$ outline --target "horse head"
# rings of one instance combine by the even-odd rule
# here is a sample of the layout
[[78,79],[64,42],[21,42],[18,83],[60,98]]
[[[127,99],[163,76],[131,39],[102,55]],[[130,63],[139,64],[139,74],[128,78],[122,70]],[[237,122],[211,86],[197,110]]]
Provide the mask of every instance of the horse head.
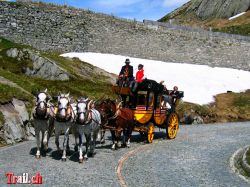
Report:
[[88,103],[89,99],[87,98],[88,99],[82,98],[80,98],[77,102],[77,122],[81,124],[84,124],[86,120],[87,117],[86,116],[87,111],[88,107]]
[[102,101],[97,105],[97,108],[101,115],[102,121],[106,121],[113,116],[114,116],[114,115],[116,111],[116,106],[115,102],[110,99],[106,99]]
[[36,112],[36,116],[43,118],[46,116],[48,105],[48,101],[49,103],[50,98],[47,93],[47,89],[45,89],[45,90],[38,93],[36,97],[36,109],[35,107]]
[[61,120],[63,119],[67,120],[71,117],[71,113],[70,100],[69,93],[67,94],[59,94],[58,99],[58,108],[57,117],[61,119]]

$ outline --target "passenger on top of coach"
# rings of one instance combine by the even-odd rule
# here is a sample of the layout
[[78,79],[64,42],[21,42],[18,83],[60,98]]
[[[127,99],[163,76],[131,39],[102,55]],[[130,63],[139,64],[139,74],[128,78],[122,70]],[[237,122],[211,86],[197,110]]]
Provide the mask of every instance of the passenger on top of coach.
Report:
[[131,81],[130,87],[132,92],[135,92],[138,86],[138,84],[142,82],[144,77],[144,72],[143,65],[141,64],[138,65],[138,70],[136,74],[136,78],[132,83]]
[[169,104],[171,107],[172,109],[173,105],[175,105],[177,98],[179,94],[178,87],[176,86],[173,87],[173,91],[170,92],[170,94],[166,87],[166,85],[164,85],[163,95],[164,97],[164,102],[163,106],[166,107],[166,103],[170,103]]
[[116,83],[120,86],[123,86],[124,83],[128,83],[125,85],[129,86],[130,81],[133,81],[134,77],[133,76],[133,66],[130,65],[130,60],[128,59],[126,59],[125,62],[126,65],[122,66],[120,73],[119,72],[118,83]]

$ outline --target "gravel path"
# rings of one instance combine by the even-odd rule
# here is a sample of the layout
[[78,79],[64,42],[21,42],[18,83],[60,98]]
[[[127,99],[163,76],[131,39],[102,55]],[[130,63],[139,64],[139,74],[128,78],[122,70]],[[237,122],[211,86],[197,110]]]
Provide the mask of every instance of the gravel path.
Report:
[[[234,174],[229,167],[229,159],[234,152],[239,148],[250,144],[250,122],[246,123],[223,124],[200,126],[181,126],[176,140],[165,140],[165,133],[156,131],[156,141],[141,152],[135,154],[125,161],[121,172],[128,186],[250,186]],[[22,173],[28,173],[34,176],[38,171],[43,177],[43,186],[106,186],[120,186],[116,174],[116,169],[119,159],[126,153],[145,144],[135,132],[132,144],[130,149],[124,148],[114,151],[110,151],[110,140],[106,141],[106,145],[97,145],[97,154],[92,158],[82,164],[78,164],[78,154],[72,151],[69,155],[67,162],[62,162],[55,149],[54,138],[50,143],[50,150],[46,157],[44,155],[40,160],[36,160],[34,155],[36,150],[34,141],[25,142],[11,147],[0,148],[0,186],[6,186],[7,179],[4,173],[13,171],[15,175],[22,175]],[[70,145],[72,150],[74,145],[71,137]]]

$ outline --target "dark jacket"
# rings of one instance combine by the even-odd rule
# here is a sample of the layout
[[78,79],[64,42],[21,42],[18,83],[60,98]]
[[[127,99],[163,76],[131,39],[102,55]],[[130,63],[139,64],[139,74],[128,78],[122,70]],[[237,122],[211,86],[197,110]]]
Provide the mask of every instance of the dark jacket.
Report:
[[128,66],[124,65],[121,70],[119,74],[119,76],[122,75],[124,75],[128,77],[130,81],[133,80],[133,66],[129,65]]
[[177,98],[179,95],[179,91],[175,91],[173,90],[170,94],[173,98]]

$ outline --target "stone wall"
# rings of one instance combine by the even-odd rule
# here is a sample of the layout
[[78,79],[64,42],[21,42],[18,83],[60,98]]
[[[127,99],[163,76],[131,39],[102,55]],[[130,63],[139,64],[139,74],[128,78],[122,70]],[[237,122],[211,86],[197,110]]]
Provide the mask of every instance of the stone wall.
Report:
[[32,45],[36,48],[43,50],[57,50],[63,52],[77,51],[80,52],[86,51],[117,54],[143,58],[152,59],[175,62],[202,64],[225,67],[231,67],[239,69],[250,70],[250,42],[240,40],[230,37],[218,37],[201,33],[174,29],[157,26],[131,20],[125,20],[102,14],[97,14],[90,11],[38,3],[28,4],[0,2],[0,34],[1,36],[16,42]]

